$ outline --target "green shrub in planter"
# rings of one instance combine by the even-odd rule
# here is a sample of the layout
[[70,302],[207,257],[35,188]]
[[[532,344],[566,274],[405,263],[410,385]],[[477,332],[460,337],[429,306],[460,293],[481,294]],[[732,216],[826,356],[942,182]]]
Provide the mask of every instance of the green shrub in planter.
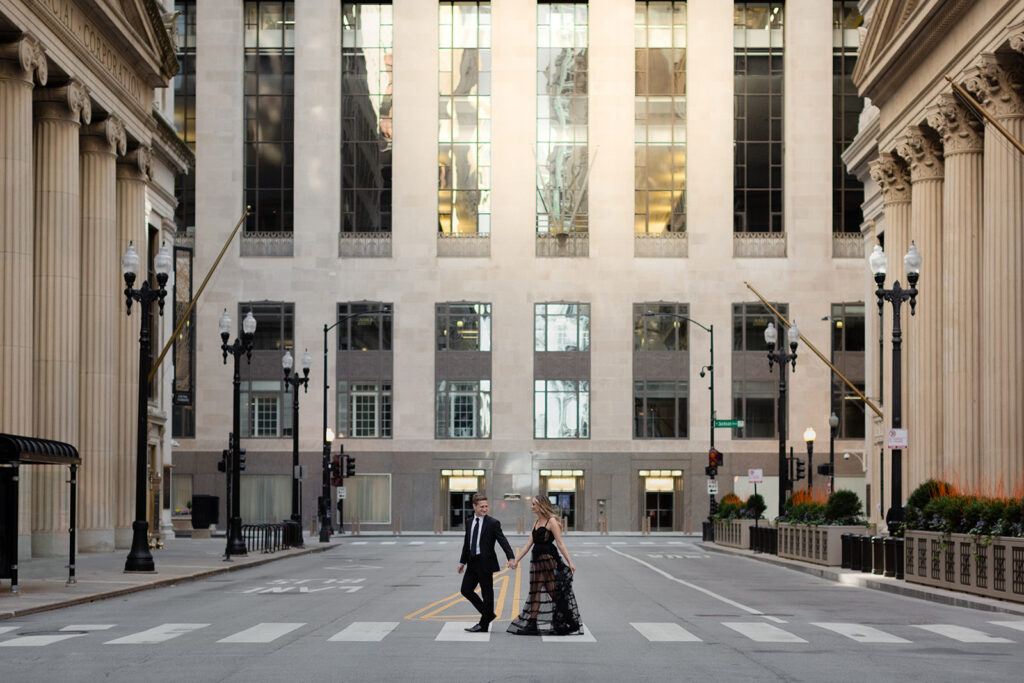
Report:
[[746,499],[745,508],[748,518],[755,519],[760,519],[767,507],[763,497],[759,494],[753,494]]
[[953,488],[949,483],[933,479],[929,479],[920,485],[909,495],[906,503],[906,507],[921,510],[934,498],[948,495],[953,492]]
[[858,495],[854,492],[849,490],[837,490],[831,494],[826,504],[824,514],[826,522],[830,524],[850,525],[859,523],[862,511],[862,505]]

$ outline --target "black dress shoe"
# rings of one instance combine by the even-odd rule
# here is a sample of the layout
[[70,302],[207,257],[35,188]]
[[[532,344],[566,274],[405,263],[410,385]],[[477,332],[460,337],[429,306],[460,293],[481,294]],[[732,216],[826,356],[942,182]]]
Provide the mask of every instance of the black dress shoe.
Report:
[[478,623],[469,628],[464,629],[467,632],[473,633],[477,633],[481,632],[484,633],[488,632],[488,626]]

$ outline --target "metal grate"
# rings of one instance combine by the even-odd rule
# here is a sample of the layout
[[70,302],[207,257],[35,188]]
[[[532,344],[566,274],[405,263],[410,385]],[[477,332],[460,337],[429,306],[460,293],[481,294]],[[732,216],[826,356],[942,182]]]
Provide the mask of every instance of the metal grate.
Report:
[[935,540],[930,540],[931,558],[931,578],[938,580],[940,577],[940,562],[938,542]]
[[993,547],[993,588],[998,591],[1006,591],[1005,580],[1005,546],[999,545]]
[[907,574],[914,574],[914,540],[908,537],[905,541],[905,565]]
[[944,554],[944,578],[946,582],[953,583],[955,582],[955,565],[954,556],[955,542],[950,541],[946,543]]
[[964,585],[971,585],[970,576],[971,560],[970,546],[970,542],[960,542],[960,582]]
[[1018,594],[1024,594],[1024,548],[1014,547],[1012,550],[1012,581],[1013,593]]
[[975,578],[976,586],[980,588],[987,588],[987,552],[979,552],[975,557]]

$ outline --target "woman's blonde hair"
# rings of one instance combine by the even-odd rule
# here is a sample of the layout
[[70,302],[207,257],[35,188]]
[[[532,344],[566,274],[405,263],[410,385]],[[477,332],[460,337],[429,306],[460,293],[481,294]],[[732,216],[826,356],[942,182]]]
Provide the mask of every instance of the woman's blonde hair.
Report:
[[548,518],[552,518],[557,516],[553,506],[547,498],[543,496],[536,496],[534,499],[537,504],[539,509],[544,516]]

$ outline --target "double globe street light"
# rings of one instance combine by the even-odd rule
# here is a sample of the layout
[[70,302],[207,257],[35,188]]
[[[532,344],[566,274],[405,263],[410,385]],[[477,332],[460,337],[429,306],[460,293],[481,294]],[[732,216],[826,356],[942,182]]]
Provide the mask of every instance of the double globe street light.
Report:
[[230,511],[227,532],[226,557],[233,555],[247,555],[247,550],[241,531],[240,498],[240,358],[243,353],[250,363],[254,335],[257,323],[250,310],[242,322],[242,336],[236,338],[232,344],[228,344],[231,331],[231,318],[225,308],[218,325],[222,342],[223,363],[227,363],[228,353],[234,357],[233,370],[232,431],[229,437],[229,467],[227,492]]
[[298,389],[301,385],[307,394],[311,365],[311,356],[307,348],[301,359],[302,376],[296,371],[293,375],[294,359],[290,351],[286,351],[282,359],[282,364],[286,389],[290,385],[293,395],[292,422],[293,450],[292,456],[292,483],[291,520],[299,525],[298,544],[302,545],[302,524],[300,490],[299,442],[299,394]]
[[779,474],[779,491],[778,516],[782,516],[786,497],[786,492],[789,487],[785,448],[786,444],[786,364],[791,362],[793,371],[795,372],[797,354],[796,353],[800,333],[794,321],[788,329],[787,333],[790,349],[788,353],[783,346],[775,351],[778,340],[778,333],[773,322],[769,322],[764,332],[764,338],[768,348],[769,372],[775,363],[779,363],[779,385],[777,419],[779,439],[778,466]]

